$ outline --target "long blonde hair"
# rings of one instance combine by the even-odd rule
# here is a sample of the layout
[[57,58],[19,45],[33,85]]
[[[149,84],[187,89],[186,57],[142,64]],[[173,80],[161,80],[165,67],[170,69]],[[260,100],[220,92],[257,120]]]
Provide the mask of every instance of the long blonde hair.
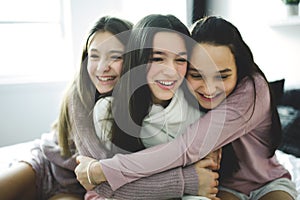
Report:
[[[132,27],[132,23],[125,20],[118,19],[113,17],[105,16],[98,20],[90,31],[87,38],[82,54],[80,67],[79,72],[75,75],[73,80],[66,90],[63,97],[61,104],[58,120],[54,123],[53,128],[57,131],[58,135],[58,143],[61,149],[61,155],[67,157],[71,156],[70,143],[70,134],[72,130],[72,126],[70,112],[70,104],[73,98],[77,98],[80,102],[90,114],[95,104],[95,99],[96,89],[89,77],[87,67],[88,47],[90,40],[96,32],[103,32],[107,31],[115,35],[125,46],[127,42],[129,35],[129,31]],[[121,33],[126,32],[125,38],[123,34],[119,39],[117,34]]]

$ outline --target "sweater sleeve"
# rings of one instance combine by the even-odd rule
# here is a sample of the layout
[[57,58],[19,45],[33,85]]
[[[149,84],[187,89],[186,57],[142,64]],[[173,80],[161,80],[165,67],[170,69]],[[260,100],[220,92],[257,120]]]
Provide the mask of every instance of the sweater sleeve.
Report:
[[111,158],[100,161],[103,171],[112,189],[115,190],[125,184],[175,167],[182,166],[195,162],[205,157],[208,153],[225,145],[244,135],[260,124],[266,113],[270,111],[270,100],[269,89],[265,80],[260,75],[254,76],[254,83],[248,78],[242,80],[233,93],[229,96],[217,107],[209,112],[189,127],[185,133],[179,136],[174,140],[168,143],[155,146],[136,153],[128,154],[124,155],[118,154]]
[[115,191],[113,191],[107,182],[103,183],[95,188],[93,192],[88,192],[85,198],[89,200],[94,199],[101,199],[100,197],[129,200],[149,200],[179,198],[186,194],[197,195],[198,189],[198,176],[193,166],[188,166],[184,168],[178,168],[170,170],[157,174],[144,178],[138,180],[131,183],[126,184]]

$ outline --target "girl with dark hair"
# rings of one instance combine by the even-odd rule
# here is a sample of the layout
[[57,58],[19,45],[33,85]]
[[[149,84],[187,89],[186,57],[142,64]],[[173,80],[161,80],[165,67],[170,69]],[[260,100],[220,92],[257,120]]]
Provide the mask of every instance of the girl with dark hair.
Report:
[[[235,140],[223,147],[223,155],[221,165],[220,191],[218,195],[221,199],[264,199],[266,200],[295,199],[297,194],[294,184],[290,180],[290,175],[284,167],[277,162],[275,152],[281,140],[281,127],[276,107],[274,103],[268,82],[264,74],[254,62],[252,53],[248,46],[243,40],[237,28],[229,22],[221,18],[211,16],[200,20],[196,23],[193,29],[192,34],[193,39],[199,44],[194,47],[190,68],[187,75],[187,79],[200,105],[206,109],[210,110],[215,108],[235,91],[236,87],[243,85],[245,90],[244,97],[237,102],[237,106],[244,108],[249,115],[243,115],[247,129],[242,129],[246,134]],[[233,131],[239,127],[232,125]],[[228,172],[235,166],[235,171]],[[236,112],[241,111],[237,107]],[[227,106],[230,103],[228,99]]]
[[225,161],[231,157],[224,156],[223,161],[229,165],[239,164],[237,168],[221,180],[220,197],[224,199],[296,199],[297,193],[295,186],[291,181],[291,177],[289,173],[283,166],[279,164],[274,153],[280,141],[280,123],[275,105],[274,105],[268,83],[264,75],[254,61],[253,56],[249,48],[243,40],[237,28],[226,20],[216,17],[207,17],[196,22],[192,32],[192,38],[198,42],[194,46],[187,75],[191,90],[201,106],[208,112],[196,122],[188,128],[186,132],[168,143],[155,146],[139,152],[126,155],[117,155],[110,159],[100,160],[98,167],[104,177],[103,180],[107,180],[115,189],[129,182],[179,166],[185,166],[203,158],[207,153],[224,146],[230,144],[237,159],[232,159],[232,164]]

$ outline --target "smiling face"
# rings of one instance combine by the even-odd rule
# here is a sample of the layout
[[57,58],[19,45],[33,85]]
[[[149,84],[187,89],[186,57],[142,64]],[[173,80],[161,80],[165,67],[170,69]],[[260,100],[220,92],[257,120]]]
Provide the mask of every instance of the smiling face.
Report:
[[114,35],[109,32],[97,32],[93,37],[89,45],[88,52],[88,62],[87,67],[90,78],[93,83],[100,94],[106,93],[112,91],[112,90],[117,82],[119,80],[122,68],[123,56],[124,50],[124,46]]
[[212,109],[219,105],[234,89],[237,83],[237,68],[235,62],[234,56],[228,46],[218,46],[207,44],[197,44],[194,48],[192,53],[190,67],[187,74],[187,79],[190,85],[191,89],[196,97],[200,105],[204,108],[208,109]]
[[156,104],[163,104],[164,101],[168,101],[173,97],[175,92],[183,81],[187,68],[187,52],[184,39],[178,34],[170,32],[159,32],[155,34],[153,41],[153,53],[150,59],[150,63],[148,65],[147,81],[151,90],[152,94],[153,102]]

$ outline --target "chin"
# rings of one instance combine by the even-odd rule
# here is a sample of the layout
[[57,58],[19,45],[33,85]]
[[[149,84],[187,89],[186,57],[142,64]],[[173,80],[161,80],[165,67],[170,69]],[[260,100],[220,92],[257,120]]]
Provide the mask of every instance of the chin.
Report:
[[210,110],[216,108],[214,107],[218,107],[216,105],[212,104],[208,105],[207,103],[202,104],[204,103],[199,102],[200,106],[205,109]]

